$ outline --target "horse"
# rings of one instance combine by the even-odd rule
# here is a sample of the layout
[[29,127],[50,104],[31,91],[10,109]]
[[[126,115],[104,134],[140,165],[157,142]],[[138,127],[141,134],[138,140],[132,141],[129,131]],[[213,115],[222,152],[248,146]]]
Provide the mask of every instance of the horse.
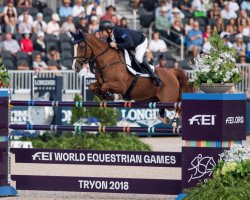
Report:
[[[127,100],[142,101],[152,101],[152,99],[159,102],[181,102],[181,93],[190,93],[194,92],[193,86],[188,83],[188,78],[181,69],[173,69],[156,67],[155,72],[161,79],[163,81],[163,85],[159,87],[156,87],[150,78],[140,77],[135,78],[135,76],[129,72],[126,66],[123,52],[117,49],[110,47],[109,44],[98,38],[96,36],[79,31],[78,33],[71,33],[75,41],[81,39],[81,42],[74,45],[74,60],[72,66],[74,70],[79,72],[85,65],[93,59],[95,62],[95,72],[96,82],[89,85],[88,88],[98,96],[107,92],[119,94]],[[160,109],[159,112],[160,116],[160,120],[166,123],[165,114],[165,109]],[[178,110],[176,117],[180,114],[181,110]]]

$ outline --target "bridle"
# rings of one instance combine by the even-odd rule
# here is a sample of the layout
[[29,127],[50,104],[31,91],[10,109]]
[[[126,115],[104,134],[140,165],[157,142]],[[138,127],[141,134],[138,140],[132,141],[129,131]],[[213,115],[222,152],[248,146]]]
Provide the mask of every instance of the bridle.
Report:
[[[108,45],[106,49],[105,49],[101,52],[95,56],[93,54],[93,49],[91,45],[86,41],[82,43],[84,43],[83,49],[84,47],[84,52],[83,56],[74,56],[73,58],[82,66],[96,59],[104,54],[109,50],[110,46]],[[89,58],[86,58],[87,48],[88,46],[91,50],[91,54]],[[79,60],[80,59],[82,60]]]
[[[88,41],[87,40],[86,35],[83,36],[85,37],[84,40],[81,42],[85,44],[81,47],[84,48],[84,52],[83,56],[74,56],[74,59],[79,63],[81,67],[86,64],[91,62],[99,57],[103,55],[111,48],[110,45],[107,45],[107,48],[102,51],[98,54],[94,56],[93,53],[94,52],[92,47]],[[96,68],[95,67],[96,73],[97,71],[102,78],[102,70],[103,70],[112,65],[120,63],[124,63],[125,65],[125,62],[123,62],[119,51],[117,49],[118,56],[119,54],[119,59],[118,61],[114,61],[104,65],[104,66]],[[86,57],[87,51],[87,47],[89,47],[91,51],[91,55],[87,58]],[[76,69],[76,72],[78,72],[82,69]]]

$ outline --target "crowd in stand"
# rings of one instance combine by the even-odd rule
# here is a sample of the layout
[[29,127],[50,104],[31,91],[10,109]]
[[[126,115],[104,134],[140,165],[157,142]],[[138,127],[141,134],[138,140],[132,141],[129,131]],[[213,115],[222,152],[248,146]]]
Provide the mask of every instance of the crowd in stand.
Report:
[[[183,40],[187,54],[191,54],[193,57],[197,57],[201,53],[209,53],[211,47],[208,41],[209,36],[215,31],[219,33],[227,46],[235,48],[238,56],[238,62],[243,63],[248,63],[250,60],[250,39],[249,41],[250,33],[250,0],[177,0],[161,0],[157,1],[143,0],[134,0],[134,8],[139,9],[142,9],[153,12],[153,19],[155,23],[154,27],[156,32],[153,35],[154,42],[149,47],[151,51],[155,51],[162,52],[167,50],[166,46],[163,41],[164,40],[159,39],[159,34],[163,37],[177,44],[181,44],[182,40]],[[141,20],[145,23],[144,16],[141,16]],[[142,14],[143,12],[139,10]]]
[[103,10],[102,1],[100,0],[95,0],[89,1],[77,0],[73,1],[69,0],[63,0],[61,5],[55,13],[53,10],[46,5],[46,1],[42,0],[38,0],[34,1],[30,0],[0,0],[0,55],[3,59],[3,63],[9,70],[29,70],[27,69],[44,70],[71,69],[73,57],[73,50],[71,42],[71,35],[69,34],[69,30],[74,31],[82,30],[85,32],[99,36],[97,31],[100,20],[110,20],[117,26],[127,27],[127,22],[126,18],[118,18],[115,7],[110,5]]
[[[60,69],[70,69],[72,64],[73,56],[73,51],[71,41],[71,37],[68,30],[75,31],[81,30],[99,37],[98,27],[101,20],[110,20],[117,26],[128,28],[127,19],[118,15],[114,6],[110,5],[104,8],[102,0],[62,0],[62,4],[55,12],[47,6],[45,0],[0,0],[0,54],[3,59],[4,64],[9,69],[27,70],[32,69],[40,70],[47,69],[53,70]],[[150,41],[146,56],[161,67],[178,67],[178,63],[168,52],[168,48],[165,42],[161,37],[166,38],[178,45],[184,42],[187,54],[196,57],[201,53],[209,53],[210,47],[208,40],[213,31],[217,31],[225,41],[225,44],[236,49],[239,58],[238,62],[243,63],[249,62],[250,58],[250,42],[249,38],[250,34],[250,0],[232,0],[228,1],[220,0],[160,0],[156,1],[148,0],[132,0],[134,4],[134,8],[142,8],[153,12],[153,19],[155,22],[155,30]],[[146,21],[142,16],[141,20]]]

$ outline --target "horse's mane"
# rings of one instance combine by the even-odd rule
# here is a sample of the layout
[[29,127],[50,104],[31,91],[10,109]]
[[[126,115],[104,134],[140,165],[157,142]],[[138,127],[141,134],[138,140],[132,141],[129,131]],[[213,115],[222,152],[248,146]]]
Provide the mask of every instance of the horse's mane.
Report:
[[88,41],[88,39],[92,40],[97,41],[97,44],[101,44],[106,47],[108,46],[108,43],[102,40],[94,35],[87,33],[85,33],[85,34],[87,38]]

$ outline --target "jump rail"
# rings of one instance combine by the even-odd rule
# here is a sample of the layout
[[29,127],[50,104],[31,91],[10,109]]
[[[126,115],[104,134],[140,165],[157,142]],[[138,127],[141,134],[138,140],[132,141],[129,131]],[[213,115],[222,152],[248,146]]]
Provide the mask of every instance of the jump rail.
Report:
[[96,126],[77,126],[79,125],[73,126],[53,125],[24,125],[14,124],[10,124],[9,127],[10,129],[19,130],[42,130],[61,131],[74,131],[78,132],[83,131],[87,131],[106,132],[125,132],[129,133],[134,132],[139,132],[158,133],[164,133],[168,132],[177,133],[181,133],[181,128],[165,128],[145,127],[116,127]]
[[43,106],[62,107],[100,107],[119,108],[148,108],[157,109],[155,108],[164,109],[180,109],[181,107],[181,103],[175,102],[171,103],[153,102],[148,103],[146,102],[86,102],[78,101],[74,102],[68,101],[10,101],[10,105],[15,106]]

